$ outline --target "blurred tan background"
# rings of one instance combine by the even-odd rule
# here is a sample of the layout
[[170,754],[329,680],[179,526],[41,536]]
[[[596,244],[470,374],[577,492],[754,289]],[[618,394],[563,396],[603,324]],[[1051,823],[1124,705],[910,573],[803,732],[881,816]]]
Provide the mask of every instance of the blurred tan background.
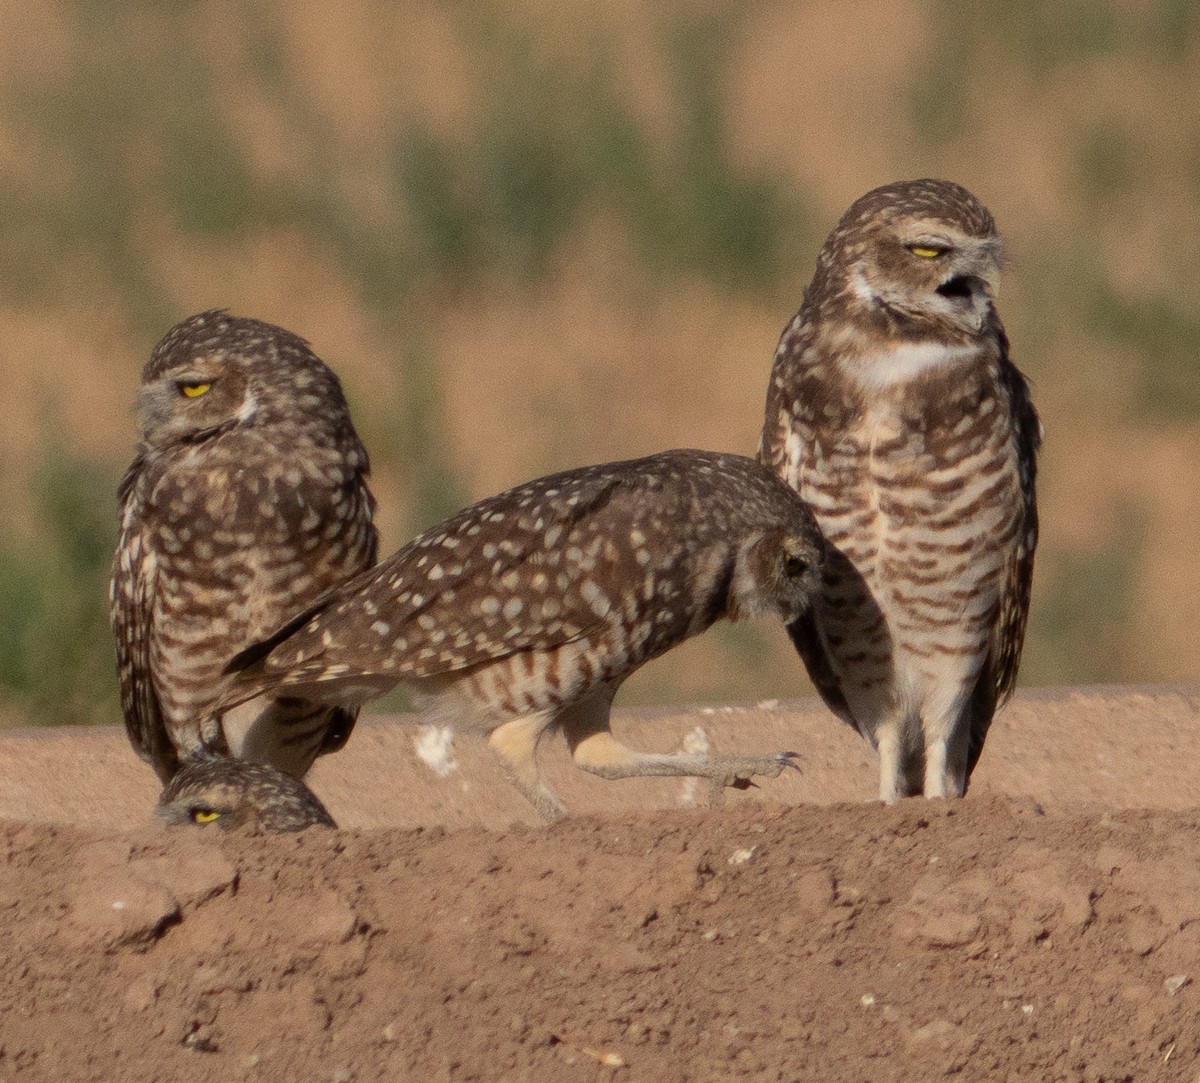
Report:
[[[1048,433],[1040,466],[1043,531],[1022,683],[1178,680],[1197,676],[1200,480],[1200,9],[1188,0],[754,2],[453,2],[206,0],[166,5],[136,0],[0,0],[0,724],[118,721],[105,609],[117,481],[136,441],[132,402],[149,348],[177,319],[217,305],[301,332],[341,377],[373,460],[385,551],[467,502],[547,471],[683,445],[753,452],[773,348],[809,277],[820,242],[848,204],[869,187],[906,176],[943,175],[967,185],[990,206],[1008,240],[1010,265],[1000,303],[1018,363],[1031,378]],[[727,625],[646,668],[622,693],[623,703],[771,699],[810,690],[779,627]]]

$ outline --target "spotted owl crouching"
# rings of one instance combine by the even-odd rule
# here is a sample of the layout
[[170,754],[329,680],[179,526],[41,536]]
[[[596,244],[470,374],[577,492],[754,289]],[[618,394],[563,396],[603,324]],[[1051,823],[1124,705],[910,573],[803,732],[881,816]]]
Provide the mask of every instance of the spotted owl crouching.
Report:
[[143,372],[138,407],[141,435],[137,453],[120,487],[120,534],[113,562],[110,609],[126,731],[136,751],[166,783],[188,761],[212,751],[274,766],[299,778],[318,756],[342,747],[354,724],[358,709],[341,702],[314,703],[297,696],[267,695],[214,714],[224,668],[234,654],[269,634],[336,584],[374,564],[377,543],[366,453],[355,432],[338,379],[296,334],[259,321],[210,310],[173,327],[154,349]]
[[1037,536],[1035,471],[1041,428],[1024,378],[1009,358],[1009,342],[993,302],[1001,267],[1002,244],[989,211],[969,191],[952,182],[926,179],[885,185],[864,195],[849,208],[823,246],[799,312],[782,334],[771,374],[759,457],[808,501],[831,547],[812,607],[789,627],[790,634],[826,704],[870,741],[881,755],[880,797],[888,803],[906,795],[961,796],[979,759],[993,714],[1014,689],[1028,611]]
[[774,614],[790,624],[804,612],[818,581],[824,545],[808,508],[787,485],[749,457],[678,449],[639,459],[572,470],[536,480],[471,506],[413,540],[375,568],[352,579],[271,637],[235,657],[223,710],[254,696],[299,697],[310,703],[361,704],[402,683],[422,695],[439,718],[485,734],[519,788],[546,821],[562,815],[565,808],[542,780],[535,760],[539,740],[551,729],[564,733],[576,766],[606,778],[654,775],[698,776],[713,780],[714,789],[780,773],[794,755],[723,756],[698,753],[649,754],[626,749],[609,732],[610,705],[619,686],[635,669],[720,620]]
[[247,829],[273,833],[297,832],[313,826],[332,828],[337,826],[325,807],[303,781],[269,766],[223,757],[213,757],[184,765],[164,788],[155,810],[156,816],[170,826],[188,825],[213,826],[222,830]]

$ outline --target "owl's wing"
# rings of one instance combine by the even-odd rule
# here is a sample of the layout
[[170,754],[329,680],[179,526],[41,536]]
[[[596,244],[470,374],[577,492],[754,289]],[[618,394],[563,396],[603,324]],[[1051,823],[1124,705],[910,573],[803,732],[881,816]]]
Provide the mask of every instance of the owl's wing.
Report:
[[768,385],[765,409],[764,424],[757,451],[757,459],[796,489],[798,480],[790,475],[795,465],[788,461],[787,444],[793,421],[793,407],[796,401],[796,386],[804,373],[800,360],[811,333],[806,331],[804,321],[805,311],[803,306],[781,335],[774,359]]
[[[347,582],[267,639],[237,654],[225,671],[234,675],[228,702],[235,702],[276,684],[310,689],[313,683],[355,682],[384,690],[399,681],[450,674],[532,650],[550,650],[586,636],[604,622],[604,602],[588,588],[586,576],[564,587],[555,581],[572,546],[585,547],[596,540],[587,528],[598,514],[621,516],[616,501],[644,505],[652,480],[597,470],[578,473],[550,498],[551,478],[474,505],[418,538],[373,569]],[[520,505],[526,490],[532,498],[525,508]],[[492,521],[505,523],[502,529],[487,528]]]
[[[802,362],[813,332],[807,316],[808,297],[782,335],[776,352],[767,395],[764,427],[757,457],[798,493],[801,489],[801,458],[797,456],[793,429],[799,414],[815,409],[814,405],[826,395],[818,365]],[[788,633],[814,685],[825,704],[843,721],[857,729],[857,724],[851,714],[838,677],[822,640],[814,613],[810,609],[788,627]],[[841,555],[834,551],[827,554],[827,561],[838,561]],[[847,566],[843,574],[854,575],[853,569]]]
[[993,714],[1011,695],[1015,687],[1029,610],[1035,553],[1038,536],[1038,518],[1035,489],[1037,456],[1043,429],[1031,400],[1026,379],[1007,359],[1007,340],[1002,338],[1003,355],[1002,374],[1014,415],[1017,464],[1023,501],[1023,521],[1020,535],[1003,569],[1003,579],[997,619],[995,623],[987,661],[981,672],[970,706],[970,741],[968,759],[968,778],[979,758]]
[[129,740],[140,757],[151,764],[162,781],[167,782],[179,769],[180,759],[166,728],[152,679],[150,645],[153,622],[152,605],[156,564],[154,553],[145,545],[142,531],[130,522],[125,510],[139,465],[136,461],[120,485],[119,496],[123,524],[113,564],[110,615],[115,645],[122,711]]
[[838,678],[820,636],[814,616],[811,609],[787,627],[788,633],[805,666],[811,680],[825,704],[843,721],[856,729],[857,725],[851,714]]
[[[378,555],[378,530],[374,524],[375,498],[366,481],[366,475],[369,469],[366,451],[358,444],[358,450],[364,465],[356,476],[354,486],[354,498],[358,511],[351,517],[355,520],[367,520],[366,550],[363,556],[363,569],[370,569],[375,566]],[[331,712],[328,726],[317,755],[327,755],[341,750],[347,743],[356,724],[359,714],[359,707],[339,705]]]

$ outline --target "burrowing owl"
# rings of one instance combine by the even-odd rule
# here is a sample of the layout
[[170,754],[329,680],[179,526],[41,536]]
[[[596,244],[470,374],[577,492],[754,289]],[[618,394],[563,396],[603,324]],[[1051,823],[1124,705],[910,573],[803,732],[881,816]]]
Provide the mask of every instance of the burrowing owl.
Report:
[[1013,690],[1023,641],[1037,533],[1034,479],[1040,428],[1023,376],[1009,360],[1008,341],[992,300],[1000,272],[1001,243],[988,210],[964,188],[946,181],[920,180],[875,188],[852,205],[824,244],[802,306],[781,337],[771,377],[760,457],[807,500],[832,547],[817,600],[789,631],[825,703],[876,746],[881,756],[881,798],[891,802],[903,795],[960,796],[979,757],[993,713]]
[[267,635],[334,585],[374,563],[376,546],[366,454],[352,426],[339,381],[298,336],[266,323],[210,310],[178,324],[157,344],[145,369],[138,401],[142,441],[120,488],[121,519],[110,596],[124,717],[131,743],[166,782],[185,761],[214,752],[266,763],[301,777],[317,755],[342,747],[354,723],[358,710],[340,702],[313,703],[292,695],[267,695],[222,714],[213,714],[224,668],[235,653]]
[[639,753],[618,744],[609,730],[610,704],[620,683],[638,667],[720,619],[775,613],[792,622],[801,613],[817,580],[823,546],[809,511],[790,488],[750,458],[686,450],[555,474],[478,503],[428,531],[267,640],[235,658],[229,703],[260,694],[295,695],[314,702],[362,703],[402,682],[431,699],[437,718],[488,733],[490,745],[507,764],[518,787],[547,821],[561,815],[565,808],[539,777],[535,747],[548,729],[564,732],[576,765],[606,778],[651,775],[700,776],[720,785],[745,785],[752,775],[777,776],[792,754],[749,756]]
[[157,816],[170,825],[214,825],[225,830],[247,826],[270,832],[295,832],[314,825],[335,828],[336,824],[322,803],[302,781],[269,766],[222,757],[190,762],[176,773],[161,794],[155,811]]

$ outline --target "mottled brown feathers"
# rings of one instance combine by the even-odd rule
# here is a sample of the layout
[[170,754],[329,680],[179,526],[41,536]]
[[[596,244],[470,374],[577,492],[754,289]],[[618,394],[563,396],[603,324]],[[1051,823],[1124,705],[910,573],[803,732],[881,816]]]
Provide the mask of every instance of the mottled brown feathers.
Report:
[[792,637],[826,703],[880,748],[882,796],[961,793],[976,762],[995,708],[1012,690],[1021,650],[1037,534],[1035,458],[1041,430],[1024,379],[1008,358],[1008,342],[994,304],[1003,248],[987,208],[958,184],[928,179],[887,185],[864,195],[849,208],[825,243],[799,312],[782,334],[771,376],[759,457],[807,499],[835,552],[825,564],[824,583],[813,608],[791,627]]
[[[707,452],[675,451],[642,459],[583,468],[539,479],[473,505],[425,533],[336,592],[255,667],[267,683],[274,676],[284,685],[337,676],[330,668],[347,664],[352,678],[365,674],[420,678],[461,670],[528,651],[543,651],[620,629],[622,640],[618,670],[623,674],[632,656],[643,662],[726,614],[735,547],[754,533],[770,530],[810,534],[814,561],[819,543],[806,508],[750,459]],[[240,661],[248,665],[261,650],[252,649]]]
[[374,563],[376,543],[367,454],[354,431],[337,378],[296,335],[268,324],[211,310],[172,328],[152,352],[139,392],[140,444],[120,489],[120,534],[113,564],[111,613],[126,727],[132,744],[166,782],[185,760],[215,749],[269,763],[298,775],[306,771],[314,756],[344,744],[357,712],[271,698],[228,719],[213,714],[222,671],[234,653],[270,632],[337,583]]
[[619,684],[638,667],[722,618],[773,614],[792,621],[805,609],[815,585],[825,548],[809,511],[792,490],[751,458],[685,450],[554,474],[477,503],[421,535],[378,566],[346,583],[264,642],[246,649],[232,661],[228,705],[262,693],[298,695],[313,701],[362,703],[403,681],[445,718],[482,732],[505,761],[517,784],[548,820],[563,810],[540,779],[533,751],[547,729],[562,730],[580,767],[611,778],[635,774],[689,774],[737,785],[756,774],[776,775],[790,760],[786,754],[752,757],[636,753],[617,744],[608,732],[608,708]]
[[333,828],[337,825],[323,804],[302,781],[266,765],[246,762],[226,757],[214,757],[182,766],[162,791],[156,809],[156,816],[169,825],[188,825],[226,830],[245,828],[268,832],[295,832],[314,826]]

